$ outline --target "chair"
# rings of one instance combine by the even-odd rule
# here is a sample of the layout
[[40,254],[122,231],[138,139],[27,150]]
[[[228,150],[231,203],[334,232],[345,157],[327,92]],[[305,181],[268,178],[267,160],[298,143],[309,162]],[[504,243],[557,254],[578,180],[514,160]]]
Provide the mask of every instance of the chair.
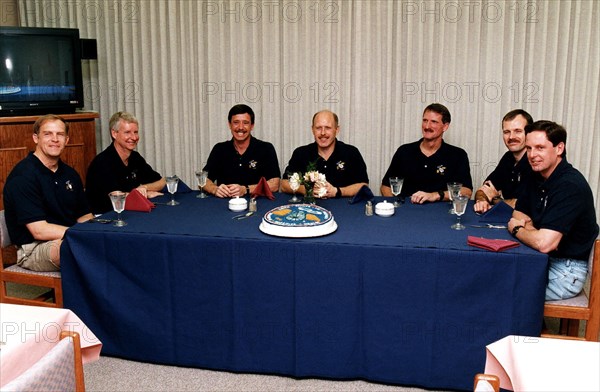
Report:
[[[63,308],[63,300],[61,276],[60,272],[38,272],[25,269],[15,264],[16,258],[15,256],[11,263],[7,262],[8,266],[5,266],[5,262],[4,257],[7,250],[15,250],[11,243],[8,233],[5,218],[5,210],[0,210],[0,302],[5,303]],[[16,283],[49,288],[48,292],[34,298],[26,298],[8,295],[7,290],[7,282],[11,282]],[[49,298],[54,298],[54,302],[47,302]]]
[[473,390],[476,392],[499,392],[500,384],[499,377],[495,375],[489,374],[483,374],[481,373],[474,376],[474,383]]
[[[589,281],[589,296],[585,289],[577,296],[571,299],[546,302],[544,308],[544,316],[549,317],[558,318],[567,323],[567,327],[561,331],[564,335],[558,334],[542,333],[542,337],[570,339],[592,341],[599,341],[600,325],[600,239],[596,239],[591,257],[590,269],[588,273]],[[586,325],[584,337],[579,337],[579,320],[586,320]]]
[[[27,147],[14,147],[10,148],[0,148],[0,190],[4,189],[5,182],[9,174],[17,163],[26,157],[28,153]],[[0,209],[3,209],[3,195],[1,190],[0,193]]]
[[30,391],[34,392],[51,391],[66,391],[85,392],[85,384],[81,352],[80,337],[78,333],[70,331],[62,331],[60,335],[61,340],[47,353],[37,362],[30,368],[3,387],[1,391]]

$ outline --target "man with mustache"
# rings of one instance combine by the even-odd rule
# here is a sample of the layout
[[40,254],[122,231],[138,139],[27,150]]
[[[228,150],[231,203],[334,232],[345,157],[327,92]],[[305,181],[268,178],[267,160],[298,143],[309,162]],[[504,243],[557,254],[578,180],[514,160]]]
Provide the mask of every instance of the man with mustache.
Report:
[[380,191],[383,196],[392,196],[389,180],[390,177],[398,177],[404,179],[401,195],[409,197],[412,203],[422,204],[428,202],[449,201],[447,182],[458,182],[462,184],[460,194],[470,197],[472,193],[472,182],[468,157],[467,153],[462,149],[444,142],[443,136],[450,126],[451,118],[450,111],[443,105],[436,102],[425,107],[422,118],[422,138],[418,141],[400,146],[394,155],[390,165],[382,181]]
[[532,172],[528,161],[526,157],[525,140],[525,127],[533,122],[531,115],[522,109],[517,109],[509,112],[503,117],[502,124],[503,140],[508,150],[502,157],[496,168],[486,179],[481,187],[476,191],[475,196],[476,202],[474,206],[475,212],[482,213],[486,212],[495,204],[502,200],[514,208],[516,201],[521,190],[521,185],[527,181]]
[[589,254],[599,231],[595,211],[592,190],[583,175],[566,161],[566,142],[567,132],[563,127],[551,121],[541,120],[525,127],[527,157],[533,172],[518,200],[508,225],[508,231],[516,238],[530,247],[549,255],[548,281],[545,300],[567,299],[575,296],[581,292],[587,276]]
[[211,151],[206,165],[203,169],[208,172],[208,178],[204,190],[220,198],[242,196],[252,193],[262,177],[266,179],[271,192],[278,192],[280,183],[280,171],[276,152],[272,144],[258,139],[251,135],[255,121],[255,114],[249,106],[243,104],[239,104],[232,107],[228,114],[228,123],[232,136],[231,140],[216,144]]
[[[285,171],[287,173],[305,173],[310,163],[315,163],[315,169],[327,178],[324,184],[315,186],[314,193],[315,197],[328,198],[353,197],[363,185],[368,185],[368,178],[366,165],[358,149],[337,139],[340,129],[338,115],[328,110],[316,112],[312,120],[312,130],[315,142],[295,149]],[[293,193],[288,179],[282,179],[282,192]],[[305,194],[305,189],[302,185],[297,192],[301,194]]]

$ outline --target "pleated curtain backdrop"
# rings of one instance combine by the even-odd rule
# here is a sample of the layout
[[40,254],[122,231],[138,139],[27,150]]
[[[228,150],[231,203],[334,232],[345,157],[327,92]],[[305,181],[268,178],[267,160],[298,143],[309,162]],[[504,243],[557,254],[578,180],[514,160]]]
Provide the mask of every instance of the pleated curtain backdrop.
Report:
[[450,108],[453,120],[444,140],[464,148],[469,154],[474,182],[478,187],[506,150],[501,139],[501,117],[510,110],[523,107],[536,119],[549,119],[563,124],[568,132],[568,160],[586,176],[595,194],[597,217],[600,212],[600,132],[594,132],[600,128],[600,1],[409,1],[375,0],[197,1],[179,0],[129,1],[65,0],[23,0],[18,3],[22,26],[79,28],[81,37],[98,39],[98,61],[84,61],[85,109],[99,111],[98,150],[109,145],[108,119],[113,112],[123,109],[137,114],[141,127],[140,152],[164,175],[177,174],[190,184],[195,184],[194,169],[200,167],[215,143],[231,138],[225,118],[230,107],[237,103],[248,103],[257,114],[254,136],[274,143],[283,170],[295,147],[311,142],[310,121],[316,111],[327,108],[339,113],[341,126],[340,139],[359,147],[367,163],[371,186],[375,193],[398,145],[419,139],[422,109],[431,102],[441,102]]

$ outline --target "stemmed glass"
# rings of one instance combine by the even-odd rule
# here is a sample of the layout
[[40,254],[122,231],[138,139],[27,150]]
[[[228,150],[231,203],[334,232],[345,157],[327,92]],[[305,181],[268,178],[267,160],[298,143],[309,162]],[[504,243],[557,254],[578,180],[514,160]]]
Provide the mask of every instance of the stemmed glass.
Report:
[[465,212],[467,204],[469,199],[467,196],[459,195],[455,195],[452,200],[454,208],[454,212],[457,216],[457,222],[451,226],[452,229],[457,230],[463,230],[466,228],[460,221],[462,216]]
[[[448,196],[449,197],[451,206],[455,197],[459,195],[462,187],[462,184],[457,182],[447,182]],[[448,212],[448,213],[453,214],[455,213],[453,207],[451,207]]]
[[296,191],[299,189],[300,183],[299,174],[297,173],[288,173],[288,177],[290,188],[291,188],[293,192],[293,197],[288,201],[292,203],[297,203],[301,201],[296,195]]
[[208,172],[204,170],[200,169],[198,169],[195,173],[198,183],[199,189],[200,187],[200,193],[195,197],[200,198],[205,198],[210,197],[205,193],[203,192],[203,188],[206,184],[208,176]]
[[403,184],[404,179],[403,178],[395,177],[390,177],[389,179],[391,191],[392,193],[396,198],[396,199],[393,204],[395,208],[397,208],[401,206],[398,196],[400,195]]
[[174,196],[174,195],[177,190],[179,179],[175,174],[174,176],[170,176],[166,177],[166,181],[167,187],[168,192],[172,194],[171,199],[172,200],[167,203],[166,204],[170,206],[174,206],[180,204],[179,202],[175,201]]
[[128,224],[122,220],[120,214],[124,210],[125,206],[125,200],[128,193],[120,191],[113,191],[109,193],[109,196],[114,210],[117,214],[117,219],[112,226],[121,227],[125,226]]

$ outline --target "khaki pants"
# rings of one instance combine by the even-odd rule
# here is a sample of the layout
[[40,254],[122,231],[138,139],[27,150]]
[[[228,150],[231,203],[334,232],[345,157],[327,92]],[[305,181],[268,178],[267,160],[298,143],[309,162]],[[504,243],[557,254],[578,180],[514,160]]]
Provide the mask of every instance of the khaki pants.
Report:
[[59,271],[60,269],[57,265],[53,263],[50,256],[52,247],[58,247],[57,243],[53,241],[36,241],[32,243],[19,246],[17,250],[17,264],[23,268],[35,271]]

